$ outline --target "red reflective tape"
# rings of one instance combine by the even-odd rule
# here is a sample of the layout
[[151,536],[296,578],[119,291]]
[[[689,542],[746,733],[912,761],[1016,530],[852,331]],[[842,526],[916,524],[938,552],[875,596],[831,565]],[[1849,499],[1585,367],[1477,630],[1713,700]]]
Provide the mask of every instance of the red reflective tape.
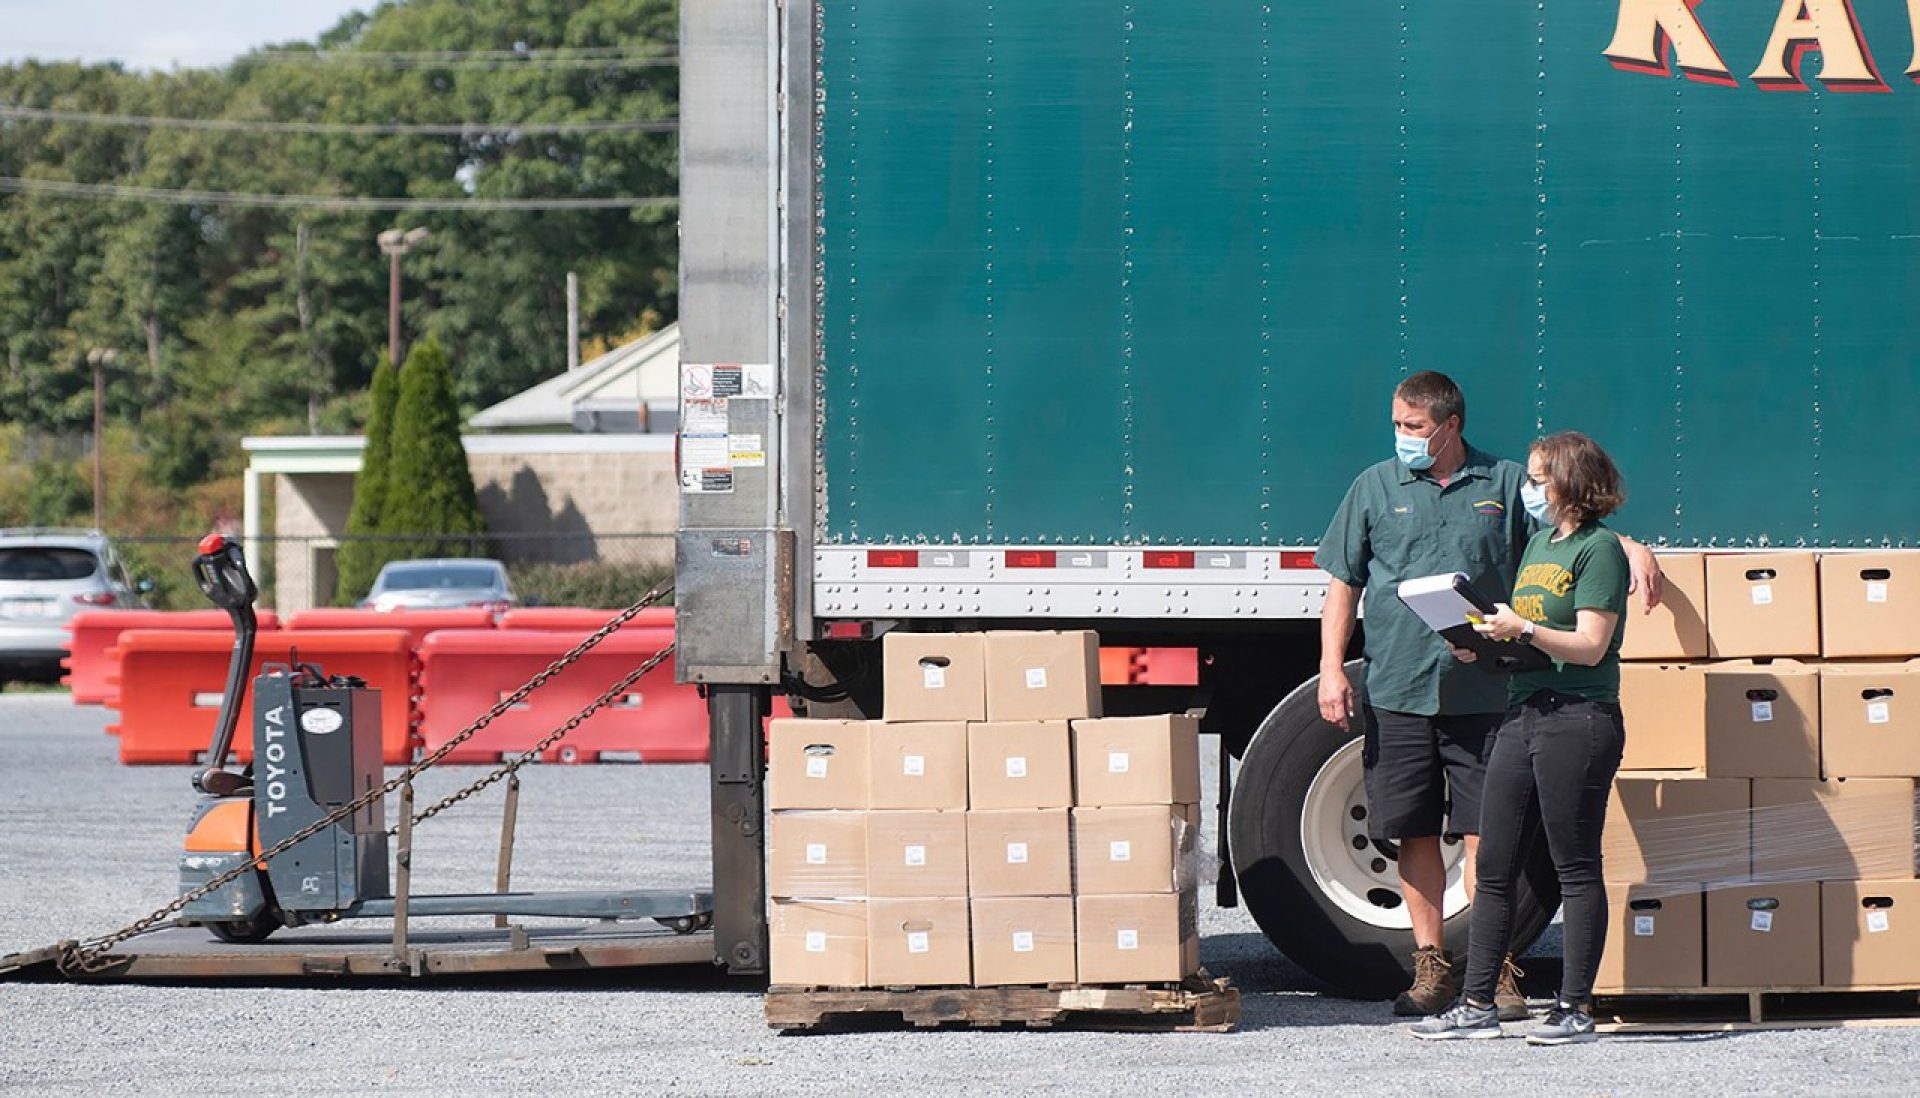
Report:
[[839,621],[827,623],[824,636],[829,639],[864,639],[871,636],[871,623],[856,621]]
[[1010,568],[1055,568],[1057,563],[1057,555],[1056,551],[1038,550],[1007,550],[1005,554],[1005,565]]
[[1143,553],[1143,567],[1150,569],[1191,569],[1195,567],[1195,553],[1191,551],[1182,551],[1148,550]]
[[1282,551],[1280,555],[1280,563],[1282,568],[1289,569],[1316,569],[1315,550],[1298,550],[1296,551]]
[[867,555],[867,566],[874,568],[908,568],[917,567],[919,562],[919,553],[915,550],[891,549],[870,549]]

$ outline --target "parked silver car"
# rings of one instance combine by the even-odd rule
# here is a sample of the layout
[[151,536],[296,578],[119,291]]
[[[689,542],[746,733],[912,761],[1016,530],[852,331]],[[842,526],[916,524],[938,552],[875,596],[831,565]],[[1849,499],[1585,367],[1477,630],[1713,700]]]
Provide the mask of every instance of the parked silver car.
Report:
[[467,558],[411,560],[391,562],[383,566],[361,607],[381,611],[475,607],[501,612],[516,604],[504,565],[497,560]]
[[0,683],[10,680],[58,681],[68,642],[67,624],[74,615],[84,610],[145,608],[145,602],[108,538],[98,530],[30,528],[0,529]]

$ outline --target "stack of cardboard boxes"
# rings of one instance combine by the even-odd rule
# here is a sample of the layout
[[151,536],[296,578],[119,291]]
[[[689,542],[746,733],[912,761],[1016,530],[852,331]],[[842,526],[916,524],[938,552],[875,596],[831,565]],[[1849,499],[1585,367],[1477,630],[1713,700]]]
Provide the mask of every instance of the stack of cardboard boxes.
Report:
[[1191,870],[1197,854],[1199,787],[1197,721],[1181,716],[1101,719],[1097,636],[1092,633],[889,634],[884,643],[885,721],[780,720],[770,727],[768,862],[773,983],[805,986],[997,986],[1174,982],[1198,969],[1197,905]]
[[1611,993],[1801,987],[1920,987],[1920,882],[1914,879],[1914,779],[1920,776],[1920,666],[1920,576],[1920,553],[1896,552],[1665,554],[1666,604],[1651,617],[1630,609],[1621,667],[1626,750],[1606,823],[1605,866],[1613,912],[1597,991]]

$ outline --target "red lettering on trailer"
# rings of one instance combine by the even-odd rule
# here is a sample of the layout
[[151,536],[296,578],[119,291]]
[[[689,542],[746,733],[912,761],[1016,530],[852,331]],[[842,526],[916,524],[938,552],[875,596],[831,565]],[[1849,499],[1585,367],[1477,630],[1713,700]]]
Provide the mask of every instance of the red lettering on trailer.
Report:
[[1057,555],[1055,551],[1047,550],[1007,550],[1004,555],[1005,565],[1009,568],[1055,568],[1057,563]]
[[1148,550],[1143,553],[1143,567],[1150,569],[1192,569],[1195,565],[1195,553],[1190,551]]
[[[1820,85],[1835,93],[1882,93],[1891,91],[1875,63],[1852,0],[1781,0],[1769,39],[1750,77],[1761,91],[1809,91],[1802,69],[1807,55],[1815,51],[1821,55]],[[1616,69],[1669,78],[1676,64],[1687,79],[1724,86],[1739,86],[1696,12],[1703,0],[1620,0],[1614,36],[1602,53]],[[1920,0],[1907,0],[1914,54],[1906,75],[1920,84]]]
[[872,568],[907,568],[918,567],[919,555],[917,550],[880,549],[869,549],[867,556],[867,565]]
[[1314,550],[1291,550],[1280,552],[1280,566],[1285,569],[1317,569]]

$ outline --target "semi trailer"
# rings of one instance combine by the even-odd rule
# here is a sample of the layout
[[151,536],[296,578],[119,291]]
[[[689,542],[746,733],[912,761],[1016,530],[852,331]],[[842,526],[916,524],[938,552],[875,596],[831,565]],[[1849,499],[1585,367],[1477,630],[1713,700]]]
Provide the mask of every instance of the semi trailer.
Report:
[[[736,972],[765,970],[759,722],[776,690],[813,715],[880,714],[879,638],[888,631],[1097,628],[1106,644],[1197,649],[1197,686],[1109,688],[1110,711],[1202,710],[1222,754],[1220,903],[1242,902],[1277,947],[1339,992],[1371,996],[1397,991],[1412,944],[1389,845],[1366,840],[1359,742],[1317,717],[1319,538],[1352,476],[1392,453],[1387,398],[1398,379],[1422,368],[1447,371],[1469,394],[1468,438],[1514,458],[1545,430],[1586,430],[1616,457],[1631,496],[1616,525],[1653,546],[1711,548],[1907,546],[1919,536],[1920,482],[1901,462],[1909,412],[1919,402],[1920,194],[1912,186],[1920,115],[1919,0],[1557,0],[1505,5],[1219,0],[713,0],[683,9],[679,674],[708,691],[715,746],[716,953]],[[1550,918],[1552,885],[1538,872],[1521,930],[1534,934]],[[1446,922],[1455,949],[1466,931],[1456,866]]]

